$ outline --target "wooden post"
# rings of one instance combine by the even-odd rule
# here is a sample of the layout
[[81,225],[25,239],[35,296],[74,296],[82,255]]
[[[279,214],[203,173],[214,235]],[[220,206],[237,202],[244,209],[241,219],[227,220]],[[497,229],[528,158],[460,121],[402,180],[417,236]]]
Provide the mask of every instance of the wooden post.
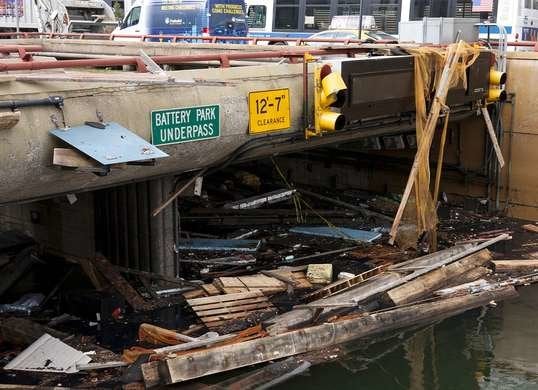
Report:
[[487,130],[489,135],[495,152],[499,163],[499,167],[502,168],[505,164],[504,158],[503,158],[501,149],[498,142],[495,132],[487,107],[483,106],[485,107],[481,107],[481,111],[485,121]]

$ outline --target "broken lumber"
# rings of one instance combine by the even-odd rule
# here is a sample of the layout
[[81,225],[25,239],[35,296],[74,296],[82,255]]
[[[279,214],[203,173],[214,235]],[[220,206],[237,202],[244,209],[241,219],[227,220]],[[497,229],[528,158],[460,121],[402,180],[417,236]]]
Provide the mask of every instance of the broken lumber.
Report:
[[[512,298],[518,295],[513,285],[468,295],[436,300],[436,301],[409,306],[343,320],[289,332],[276,336],[262,338],[185,354],[177,358],[143,364],[142,369],[147,386],[177,383],[234,369],[324,348],[367,336],[371,336],[384,332],[452,316],[486,304],[492,300],[502,300]],[[145,372],[154,371],[156,365],[160,374],[157,382],[154,377],[145,378]],[[154,369],[148,371],[145,367]]]
[[496,260],[492,261],[496,273],[515,273],[532,272],[538,270],[538,260]]
[[313,292],[305,296],[303,299],[307,302],[323,298],[334,295],[349,289],[356,285],[362,283],[376,275],[380,273],[384,270],[385,266],[379,266],[374,268],[347,279],[339,280]]
[[129,304],[135,311],[148,311],[153,309],[156,307],[150,302],[146,302],[138,292],[132,287],[112,264],[103,256],[97,256],[96,258],[91,260],[92,263],[114,288]]
[[438,268],[386,292],[383,297],[383,301],[396,306],[415,301],[423,297],[436,290],[443,288],[459,278],[463,274],[477,267],[479,267],[491,260],[491,254],[487,249],[483,249],[482,251],[475,253],[460,260],[447,265],[444,267]]
[[[374,297],[371,292],[383,286],[394,282],[401,279],[401,275],[391,272],[376,275],[362,283],[361,283],[335,295],[313,301],[305,306],[314,308],[315,307],[325,306],[320,314],[327,315],[332,314],[342,306],[332,306],[341,304],[343,302],[350,303],[353,299],[353,303],[360,302],[362,303]],[[286,312],[271,319],[265,322],[270,325],[266,328],[271,335],[279,334],[299,325],[313,320],[315,316],[315,310],[307,308],[294,308],[293,310]]]

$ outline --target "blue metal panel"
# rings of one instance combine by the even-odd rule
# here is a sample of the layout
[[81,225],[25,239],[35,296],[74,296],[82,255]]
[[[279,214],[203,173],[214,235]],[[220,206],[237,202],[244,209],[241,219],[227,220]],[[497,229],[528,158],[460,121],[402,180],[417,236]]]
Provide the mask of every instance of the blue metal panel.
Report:
[[249,252],[253,252],[257,251],[261,244],[261,241],[257,240],[245,240],[223,239],[181,239],[176,246],[177,249],[182,250],[216,251],[228,251]]
[[114,122],[104,124],[104,128],[99,128],[88,125],[77,126],[64,129],[54,129],[49,132],[75,148],[104,165],[108,165],[129,162],[149,160],[159,158],[168,157],[168,155],[129,130]]
[[371,242],[381,237],[381,233],[377,232],[345,228],[338,227],[316,226],[318,227],[295,227],[290,229],[289,231],[295,233],[309,235],[328,237],[339,238],[358,241]]
[[[499,34],[499,30],[498,26],[494,25],[489,25],[479,24],[479,33],[482,34],[487,34],[489,29],[489,34]],[[512,33],[512,26],[504,26],[508,35]]]

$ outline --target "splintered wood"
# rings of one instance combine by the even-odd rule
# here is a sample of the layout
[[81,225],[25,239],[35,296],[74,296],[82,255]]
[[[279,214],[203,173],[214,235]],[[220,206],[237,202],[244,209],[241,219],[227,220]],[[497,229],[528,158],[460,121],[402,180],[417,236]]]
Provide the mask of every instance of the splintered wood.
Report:
[[209,328],[215,328],[223,325],[230,320],[240,319],[258,311],[266,311],[275,308],[261,290],[243,293],[235,293],[187,300],[187,302],[202,321]]

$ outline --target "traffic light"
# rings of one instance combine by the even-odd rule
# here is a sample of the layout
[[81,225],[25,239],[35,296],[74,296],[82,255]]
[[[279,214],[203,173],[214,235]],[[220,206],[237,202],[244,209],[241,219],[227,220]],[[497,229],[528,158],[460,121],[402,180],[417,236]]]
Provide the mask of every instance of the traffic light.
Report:
[[330,64],[325,64],[321,65],[317,65],[314,72],[314,131],[307,129],[305,137],[318,136],[324,132],[340,130],[345,126],[346,121],[344,116],[338,109],[344,105],[347,93],[347,87],[340,73],[333,70]]
[[504,88],[504,84],[506,83],[506,73],[491,68],[489,75],[489,88],[488,92],[487,103],[502,102],[506,100],[507,94]]

